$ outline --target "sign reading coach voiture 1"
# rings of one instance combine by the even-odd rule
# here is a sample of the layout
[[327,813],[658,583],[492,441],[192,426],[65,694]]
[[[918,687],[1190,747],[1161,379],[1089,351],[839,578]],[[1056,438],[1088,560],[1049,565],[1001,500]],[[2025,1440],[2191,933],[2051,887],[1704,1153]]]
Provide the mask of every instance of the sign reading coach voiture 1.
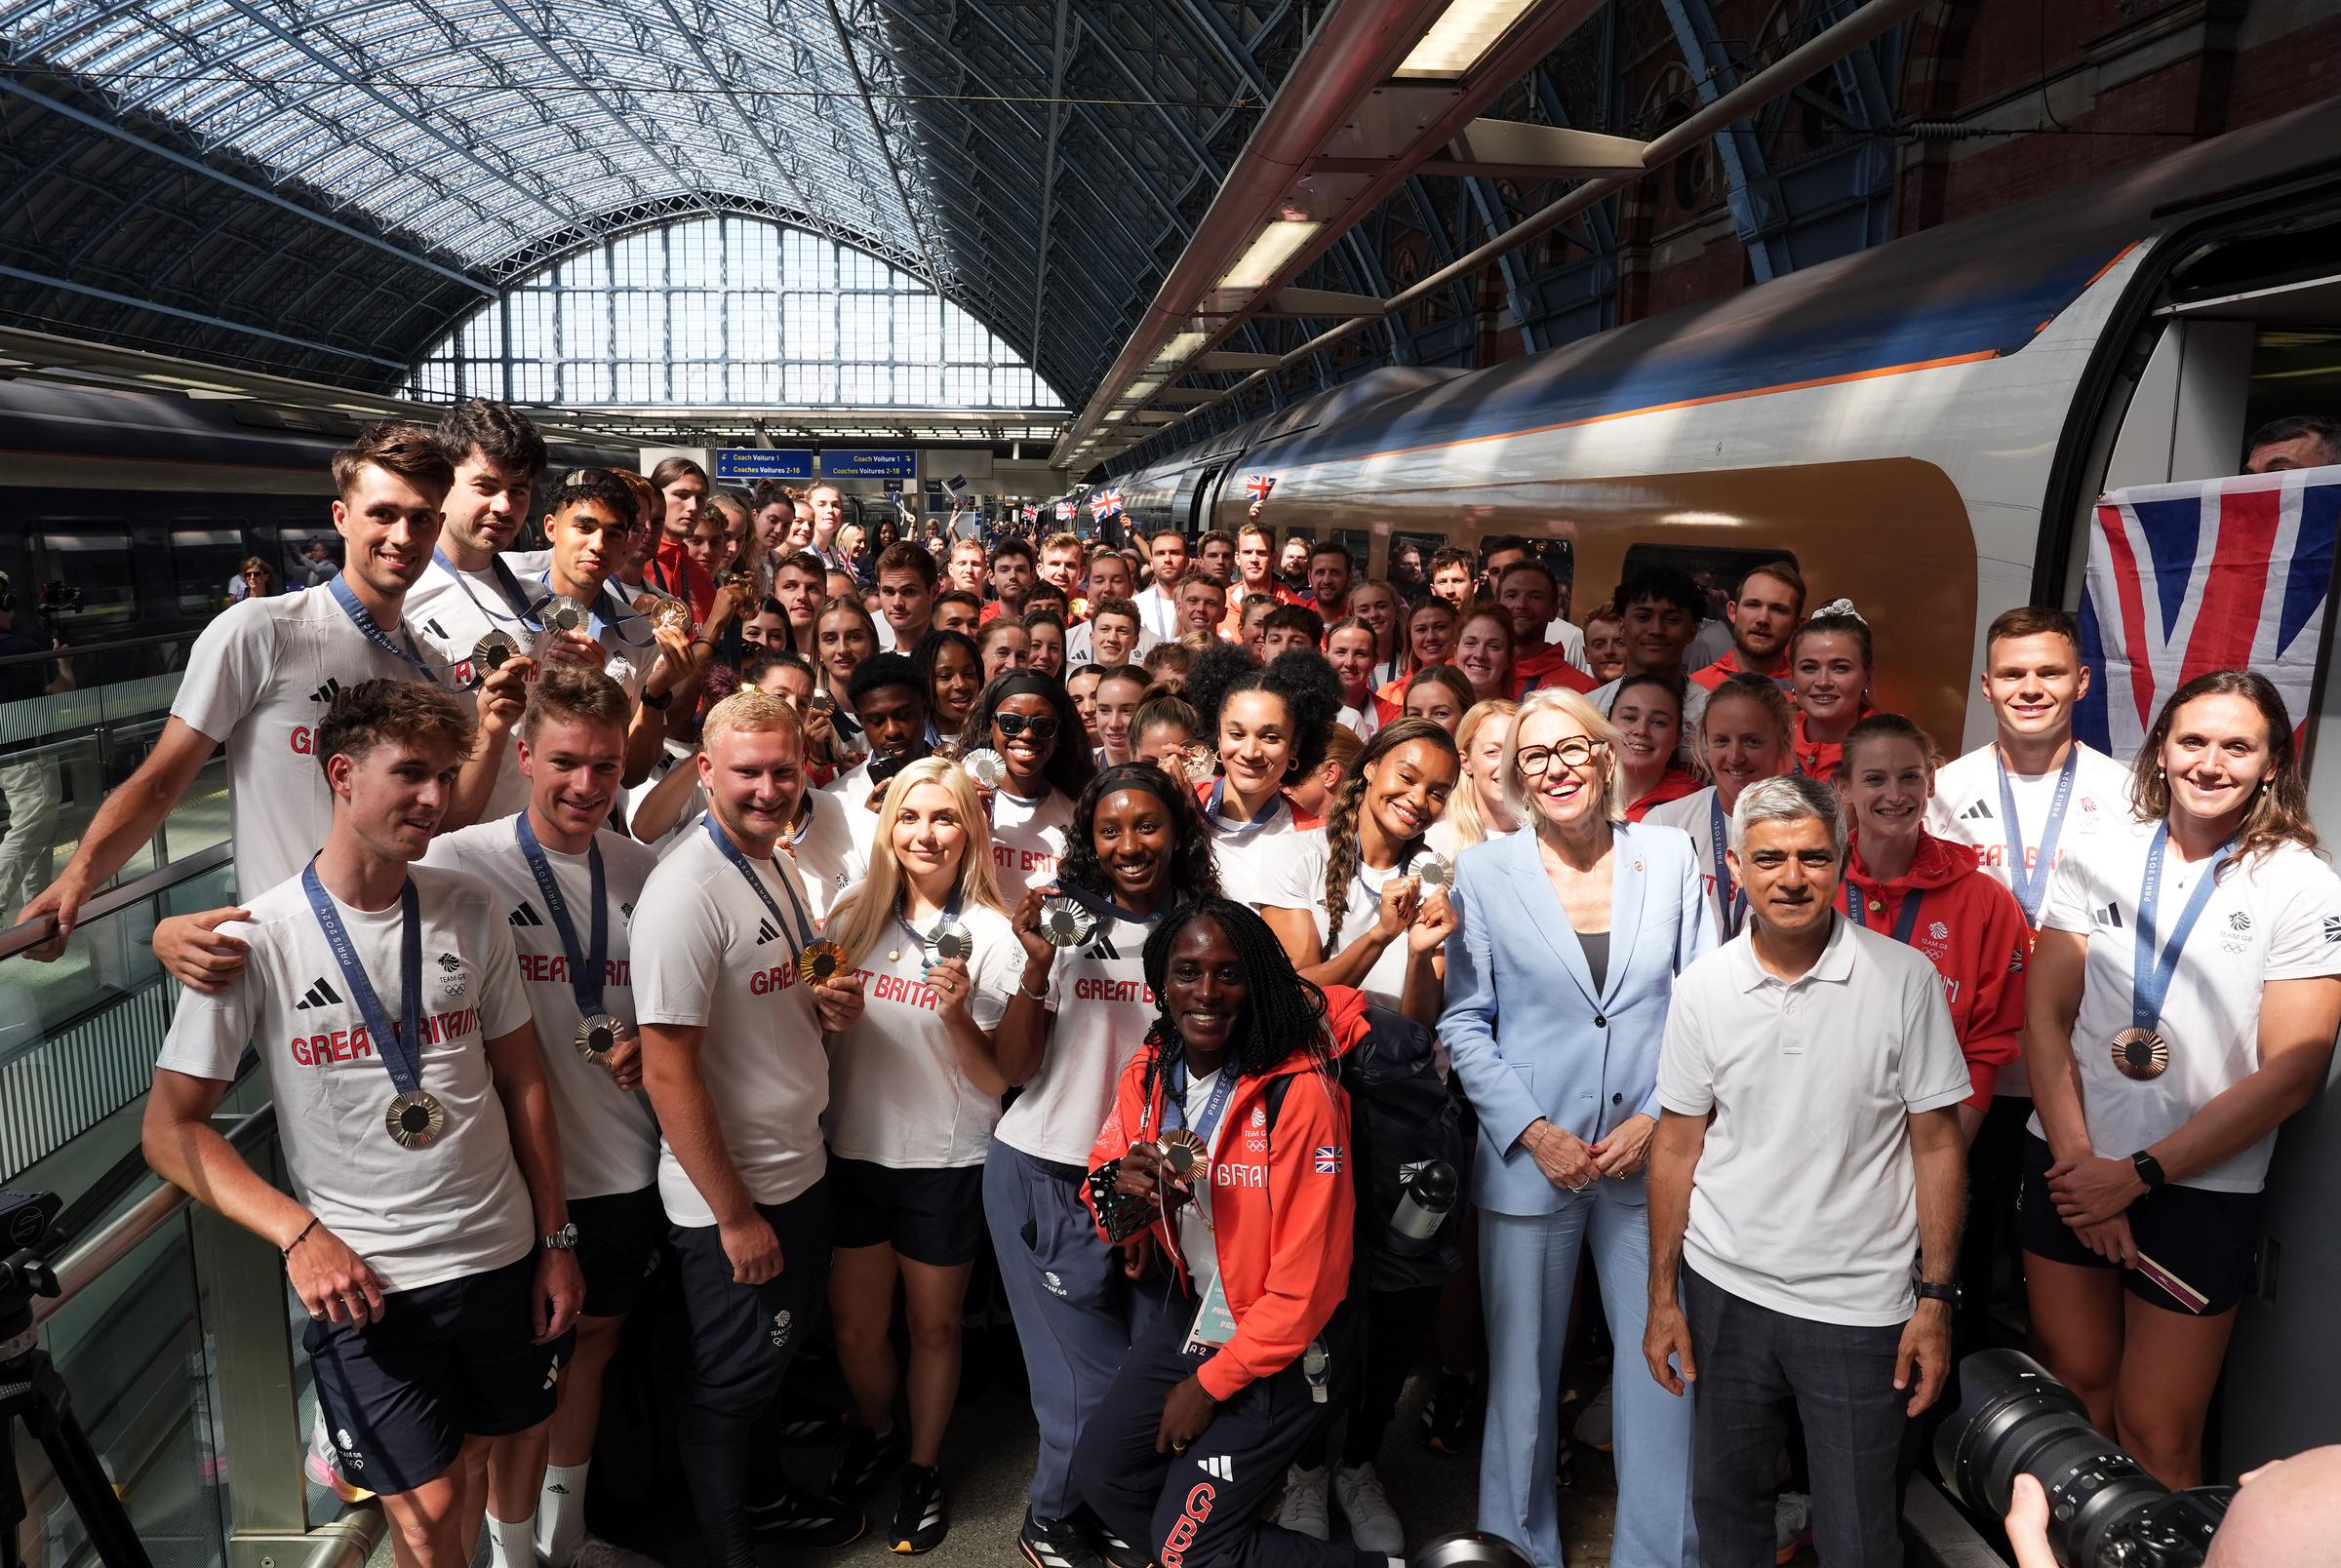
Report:
[[718,449],[715,454],[715,478],[718,482],[803,481],[814,478],[813,452],[808,450],[757,449]]
[[916,480],[917,476],[916,451],[912,449],[848,449],[823,451],[820,454],[820,467],[823,477],[838,478]]

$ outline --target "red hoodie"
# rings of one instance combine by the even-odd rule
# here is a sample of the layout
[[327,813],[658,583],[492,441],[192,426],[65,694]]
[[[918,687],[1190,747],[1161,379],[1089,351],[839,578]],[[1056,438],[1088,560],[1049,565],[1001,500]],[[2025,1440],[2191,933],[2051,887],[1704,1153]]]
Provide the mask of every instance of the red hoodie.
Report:
[[1937,968],[1974,1088],[1965,1104],[1988,1111],[1999,1070],[2018,1057],[2024,1017],[2025,971],[2033,936],[2011,892],[2002,883],[1977,868],[1976,849],[1940,840],[1922,830],[1918,849],[1906,876],[1883,882],[1865,868],[1855,836],[1841,904],[1850,915],[1852,900],[1861,898],[1867,927],[1891,935],[1898,928],[1906,900],[1915,895],[1922,901],[1909,939]]
[[[1250,1383],[1282,1372],[1307,1349],[1347,1295],[1354,1245],[1355,1197],[1346,1091],[1302,1057],[1258,1078],[1240,1078],[1225,1112],[1213,1170],[1211,1211],[1221,1288],[1238,1329],[1196,1374],[1205,1391],[1222,1403]],[[1134,1141],[1154,1139],[1162,1128],[1165,1086],[1159,1079],[1151,1096],[1144,1095],[1146,1073],[1156,1054],[1150,1045],[1133,1055],[1117,1081],[1114,1106],[1091,1152],[1091,1169],[1124,1156]],[[1329,1022],[1336,1057],[1367,1035],[1366,998],[1352,988],[1328,987]],[[1174,1223],[1158,1215],[1150,1230],[1184,1282],[1187,1273]],[[1291,1079],[1271,1130],[1266,1106],[1268,1084],[1280,1077]]]
[[685,541],[662,531],[645,573],[647,582],[688,602],[692,608],[694,627],[703,622],[712,609],[715,588],[706,570],[688,556]]

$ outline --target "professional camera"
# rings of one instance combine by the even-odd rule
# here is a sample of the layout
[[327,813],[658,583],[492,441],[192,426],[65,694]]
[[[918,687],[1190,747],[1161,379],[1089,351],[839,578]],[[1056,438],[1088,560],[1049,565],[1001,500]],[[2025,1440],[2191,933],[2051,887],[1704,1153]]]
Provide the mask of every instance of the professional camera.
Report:
[[60,638],[63,617],[82,611],[85,606],[84,595],[80,589],[60,581],[52,580],[43,583],[35,608],[39,620],[54,642]]
[[2234,1494],[2233,1487],[2204,1487],[2174,1493],[2150,1476],[2135,1460],[2093,1427],[2080,1398],[2027,1355],[2009,1350],[1988,1350],[1968,1355],[1960,1366],[1964,1399],[1935,1433],[1937,1470],[1963,1503],[1976,1512],[2003,1518],[2009,1509],[2016,1474],[2027,1471],[2039,1480],[2048,1499],[2048,1540],[2059,1562],[2070,1568],[2181,1568],[2201,1563]]
[[17,1337],[30,1328],[30,1304],[35,1295],[56,1295],[55,1278],[43,1257],[51,1239],[51,1227],[61,1205],[58,1195],[0,1192],[0,1361],[5,1361]]

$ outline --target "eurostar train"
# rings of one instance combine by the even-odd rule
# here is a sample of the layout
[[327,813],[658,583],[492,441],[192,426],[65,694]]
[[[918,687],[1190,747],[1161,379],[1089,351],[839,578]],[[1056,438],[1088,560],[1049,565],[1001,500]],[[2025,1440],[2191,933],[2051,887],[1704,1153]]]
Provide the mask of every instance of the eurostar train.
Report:
[[1568,541],[1577,608],[1601,602],[1630,565],[1670,558],[1727,586],[1740,566],[1789,555],[1809,578],[1812,605],[1849,597],[1877,634],[1881,702],[1918,717],[1945,746],[1988,739],[1992,721],[1973,693],[1983,630],[2000,610],[2027,602],[2077,603],[2091,501],[2112,487],[2236,473],[2247,431],[2265,417],[2341,406],[2341,103],[2328,103],[2233,133],[2119,175],[1909,238],[1486,371],[1383,370],[1115,479],[1138,528],[1235,529],[1246,520],[1250,475],[1276,481],[1262,520],[1283,532],[1340,538],[1379,575],[1395,541],[1468,542],[1494,531]]

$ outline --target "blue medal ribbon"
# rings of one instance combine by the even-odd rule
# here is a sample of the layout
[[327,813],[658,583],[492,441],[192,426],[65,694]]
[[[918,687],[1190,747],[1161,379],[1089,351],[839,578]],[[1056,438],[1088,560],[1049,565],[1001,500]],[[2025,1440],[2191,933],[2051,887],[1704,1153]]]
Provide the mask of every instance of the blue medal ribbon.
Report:
[[1257,833],[1275,820],[1285,804],[1281,791],[1267,807],[1246,823],[1223,827],[1219,813],[1227,786],[1226,776],[1222,774],[1213,783],[1204,814],[1205,822],[1215,836],[1227,840],[1240,841]]
[[783,915],[762,876],[758,874],[750,858],[732,841],[719,824],[711,808],[702,818],[707,835],[721,853],[739,871],[772,915],[778,927],[791,933],[795,948],[792,958],[800,956],[814,940],[810,921],[785,876],[780,877],[782,889],[789,899],[794,917],[793,922]]
[[1187,1120],[1185,1107],[1187,1069],[1183,1059],[1173,1065],[1170,1080],[1167,1083],[1163,1125],[1166,1131],[1175,1125],[1192,1131],[1209,1148],[1231,1098],[1237,1078],[1232,1059],[1222,1066],[1203,1108],[1190,1125]]
[[1132,911],[1109,896],[1101,895],[1068,882],[1059,882],[1057,892],[1079,904],[1099,920],[1120,920],[1151,927],[1159,922],[1169,909],[1169,902],[1165,901],[1153,913],[1142,915]]
[[334,902],[322,886],[313,858],[302,873],[302,885],[315,919],[340,970],[369,1036],[400,1094],[413,1094],[420,1088],[421,983],[421,922],[418,892],[411,878],[404,882],[400,891],[402,971],[400,985],[402,1024],[394,1030]]
[[515,817],[518,843],[536,882],[560,940],[568,962],[571,986],[581,1015],[588,1018],[601,1013],[608,960],[608,921],[605,867],[597,842],[590,843],[587,850],[591,904],[589,948],[581,951],[574,920],[526,810]]
[[473,592],[468,574],[456,567],[440,546],[433,549],[433,559],[456,583],[473,606],[491,620],[516,624],[533,632],[542,632],[541,624],[533,618],[533,611],[545,602],[543,597],[532,603],[510,568],[498,554],[491,557],[491,569],[500,593],[512,614],[502,614],[483,604]]
[[407,635],[408,647],[402,647],[385,633],[358,598],[343,574],[338,573],[328,583],[329,591],[351,623],[368,642],[413,668],[427,681],[436,686],[438,674],[455,666],[430,664],[414,647],[411,633]]
[[2056,783],[2037,858],[2029,866],[2014,796],[2004,759],[1995,745],[1994,751],[2004,822],[2010,886],[2030,928],[2037,930],[2077,772],[2079,744],[2072,743]]
[[962,893],[956,888],[942,910],[932,931],[923,934],[913,926],[898,903],[893,916],[895,922],[923,952],[932,942],[934,932],[957,922],[962,905]]
[[[1915,928],[1924,894],[1922,889],[1913,888],[1905,896],[1891,931],[1894,940],[1907,945]],[[1867,928],[1866,900],[1859,886],[1848,876],[1844,884],[1845,909],[1849,919],[1858,926]]]
[[2158,1030],[2160,1018],[2183,947],[2209,901],[2221,869],[2233,856],[2236,844],[2232,838],[2216,851],[2174,924],[2165,943],[2156,946],[2160,888],[2168,831],[2166,821],[2157,825],[2146,861],[2136,912],[2133,968],[2133,1024],[2148,1031]]
[[1724,921],[1726,941],[1736,936],[1744,921],[1747,905],[1745,892],[1733,883],[1726,859],[1727,842],[1726,820],[1720,800],[1720,793],[1710,792],[1711,845],[1718,909]]

